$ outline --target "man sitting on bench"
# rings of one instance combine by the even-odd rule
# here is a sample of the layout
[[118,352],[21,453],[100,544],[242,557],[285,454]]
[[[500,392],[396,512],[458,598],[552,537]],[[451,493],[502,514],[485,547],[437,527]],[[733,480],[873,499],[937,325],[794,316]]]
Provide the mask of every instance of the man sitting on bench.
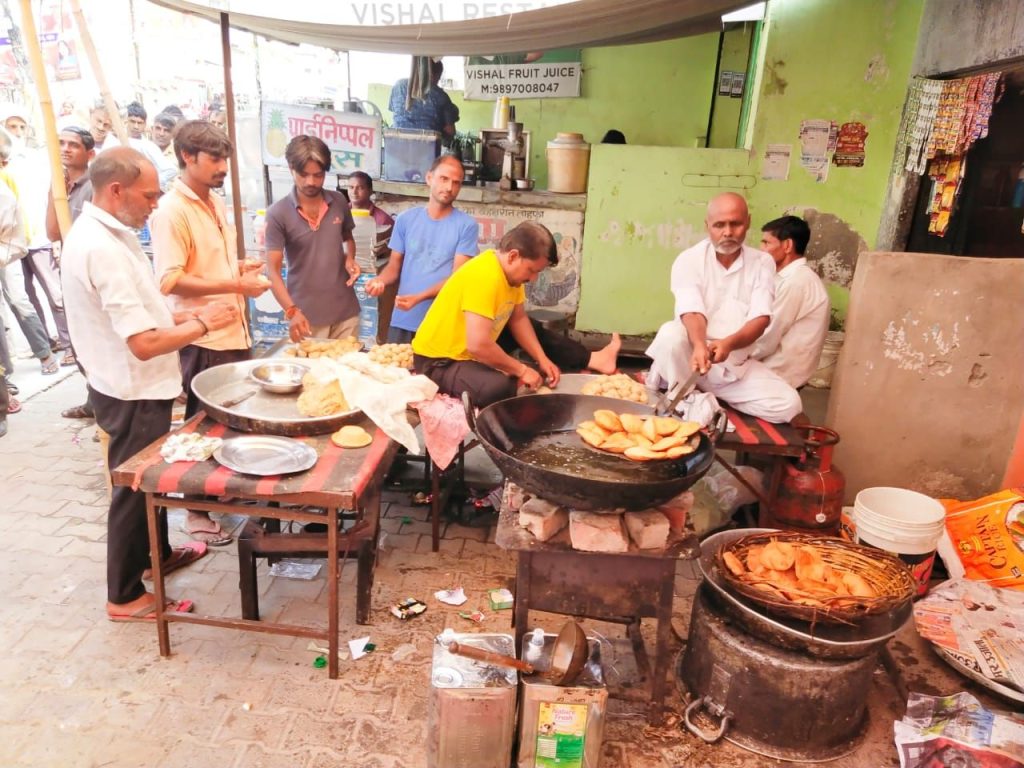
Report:
[[671,287],[675,300],[675,318],[663,325],[646,353],[653,360],[651,372],[654,383],[664,382],[669,388],[686,379],[693,370],[699,372],[698,386],[741,411],[774,423],[789,422],[802,411],[801,399],[794,388],[764,364],[750,358],[750,349],[770,324],[774,295],[775,265],[769,254],[743,245],[751,221],[745,199],[736,193],[723,193],[709,201],[706,219],[707,238],[678,255],[671,269]]

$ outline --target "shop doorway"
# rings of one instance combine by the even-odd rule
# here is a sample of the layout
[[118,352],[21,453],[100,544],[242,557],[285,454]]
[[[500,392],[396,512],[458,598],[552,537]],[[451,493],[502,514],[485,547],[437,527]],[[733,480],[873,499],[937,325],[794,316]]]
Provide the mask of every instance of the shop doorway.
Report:
[[985,257],[1024,258],[1024,129],[1024,65],[1004,71],[1005,89],[1001,100],[994,105],[987,137],[976,142],[966,154],[967,167],[945,237],[929,233],[929,207],[933,194],[933,183],[927,175],[922,177],[916,200],[906,251]]

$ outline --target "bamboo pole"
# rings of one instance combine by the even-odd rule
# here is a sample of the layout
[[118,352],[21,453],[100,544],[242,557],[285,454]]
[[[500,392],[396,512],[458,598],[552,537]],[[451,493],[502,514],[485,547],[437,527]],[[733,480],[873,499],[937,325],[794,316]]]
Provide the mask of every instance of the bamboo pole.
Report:
[[21,24],[25,39],[24,43],[27,50],[38,95],[40,110],[42,115],[47,148],[52,176],[52,185],[55,209],[62,238],[65,237],[71,226],[71,217],[67,197],[67,192],[59,150],[59,143],[50,93],[31,4],[31,0],[21,0]]
[[[87,54],[95,77],[100,88],[106,109],[111,121],[113,129],[122,146],[130,146],[128,134],[108,85],[90,33],[80,6],[79,0],[71,0],[72,11],[79,33],[82,44]],[[23,5],[26,0],[22,0]],[[97,147],[97,152],[101,148]]]
[[223,11],[220,15],[220,22],[224,76],[225,108],[229,138],[232,144],[232,154],[229,171],[231,176],[233,212],[239,260],[245,259],[246,253],[243,225],[240,178],[239,174],[235,119],[235,106],[231,76],[231,57],[229,15]]

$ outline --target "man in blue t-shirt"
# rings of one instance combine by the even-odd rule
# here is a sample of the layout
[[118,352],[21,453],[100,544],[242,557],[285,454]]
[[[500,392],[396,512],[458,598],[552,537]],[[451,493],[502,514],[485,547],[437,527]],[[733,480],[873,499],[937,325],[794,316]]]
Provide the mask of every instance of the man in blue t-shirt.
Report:
[[391,256],[387,266],[366,285],[367,294],[375,297],[381,295],[387,286],[398,282],[398,291],[387,340],[392,343],[410,343],[433,300],[452,273],[478,253],[478,224],[471,216],[452,207],[464,179],[464,170],[460,160],[452,155],[442,155],[433,164],[427,174],[426,180],[429,190],[428,205],[405,210],[396,219],[390,241]]

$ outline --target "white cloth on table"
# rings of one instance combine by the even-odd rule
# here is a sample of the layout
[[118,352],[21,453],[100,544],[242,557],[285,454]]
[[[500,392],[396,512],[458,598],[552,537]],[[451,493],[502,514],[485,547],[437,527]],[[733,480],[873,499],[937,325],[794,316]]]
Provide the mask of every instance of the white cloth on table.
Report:
[[61,280],[69,330],[76,354],[85,371],[90,386],[105,395],[122,400],[172,400],[182,391],[182,377],[177,351],[143,361],[134,356],[126,342],[129,337],[150,330],[175,326],[173,316],[158,288],[148,259],[142,251],[135,233],[108,213],[87,202],[65,240],[62,257]]
[[761,361],[793,387],[803,386],[818,368],[820,353],[828,331],[830,307],[829,298],[821,279],[807,264],[806,258],[800,257],[776,273],[775,294],[771,323],[764,333],[753,345],[750,356]]

